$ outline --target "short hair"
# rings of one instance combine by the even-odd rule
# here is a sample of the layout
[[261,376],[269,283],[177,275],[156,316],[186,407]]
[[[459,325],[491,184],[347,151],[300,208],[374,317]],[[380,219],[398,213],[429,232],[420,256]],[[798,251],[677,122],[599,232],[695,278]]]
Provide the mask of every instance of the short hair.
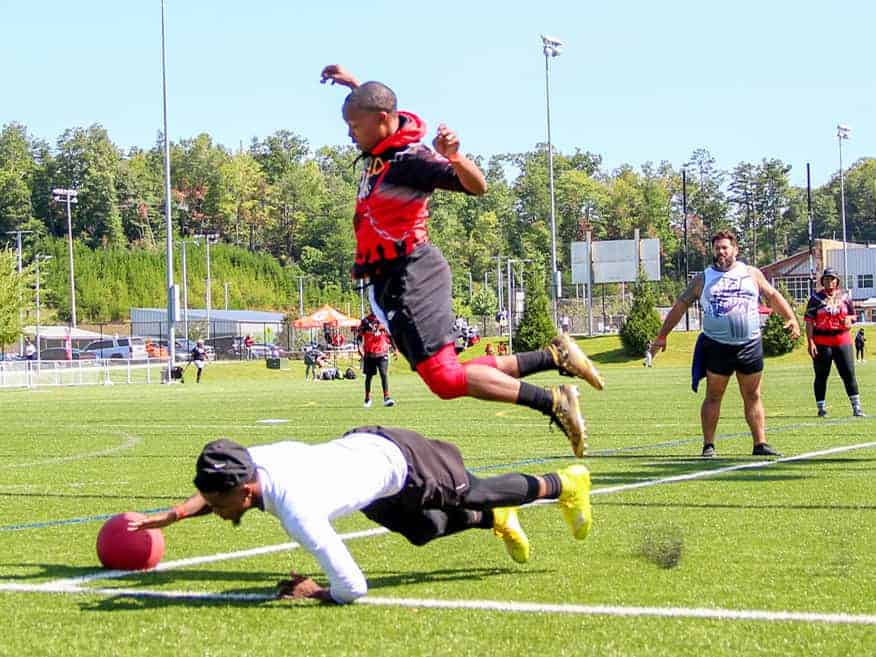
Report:
[[397,96],[388,86],[376,81],[368,81],[353,90],[346,98],[343,105],[343,111],[352,110],[371,112],[384,112],[395,113],[397,109]]
[[726,239],[730,241],[734,246],[738,246],[737,237],[732,231],[728,230],[721,230],[714,234],[711,239],[711,245],[714,247],[716,241]]

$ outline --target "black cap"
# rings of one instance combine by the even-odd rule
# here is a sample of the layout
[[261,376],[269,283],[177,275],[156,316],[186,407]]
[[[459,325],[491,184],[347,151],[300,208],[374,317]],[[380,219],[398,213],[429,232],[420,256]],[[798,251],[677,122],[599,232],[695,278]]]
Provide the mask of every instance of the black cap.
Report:
[[831,277],[839,281],[841,279],[837,271],[834,268],[828,267],[824,269],[824,270],[819,280],[822,281],[827,277]]
[[248,451],[242,446],[232,441],[225,439],[220,439],[206,444],[197,460],[196,469],[196,475],[193,481],[196,488],[202,493],[225,492],[233,489],[242,484],[252,480],[255,470],[255,465]]

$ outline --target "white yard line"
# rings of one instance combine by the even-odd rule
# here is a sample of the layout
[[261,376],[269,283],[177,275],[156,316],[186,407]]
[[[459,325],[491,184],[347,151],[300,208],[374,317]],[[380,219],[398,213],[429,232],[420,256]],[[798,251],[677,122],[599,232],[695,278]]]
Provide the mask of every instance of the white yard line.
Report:
[[[876,625],[876,615],[858,614],[711,608],[659,607],[604,605],[549,604],[533,602],[516,602],[489,600],[451,600],[379,597],[368,596],[357,600],[356,604],[376,606],[456,610],[460,609],[517,613],[560,614],[591,616],[687,618],[744,621],[789,622],[819,623],[835,625],[853,624],[860,625]],[[27,593],[47,593],[93,595],[101,596],[225,602],[241,601],[248,602],[268,602],[278,600],[274,595],[254,593],[225,593],[124,588],[82,588],[58,582],[51,582],[43,585],[10,584],[0,585],[0,591]]]
[[25,463],[17,463],[4,466],[0,466],[0,469],[8,469],[30,467],[45,465],[50,465],[91,458],[96,458],[110,455],[133,448],[141,441],[140,437],[132,435],[126,435],[124,440],[120,445],[102,450],[98,451],[75,454],[61,457],[53,457]]

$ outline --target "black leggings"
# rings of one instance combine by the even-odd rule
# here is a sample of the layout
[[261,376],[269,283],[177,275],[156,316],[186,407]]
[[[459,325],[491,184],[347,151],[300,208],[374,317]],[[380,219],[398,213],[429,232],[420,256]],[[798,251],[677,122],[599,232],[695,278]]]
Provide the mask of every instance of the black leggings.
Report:
[[816,401],[823,401],[826,395],[827,381],[832,363],[836,363],[836,368],[844,383],[846,392],[850,396],[858,394],[858,386],[854,372],[854,363],[851,344],[830,347],[821,345],[817,345],[817,355],[813,360],[813,364],[815,373],[814,390]]
[[473,528],[490,529],[493,523],[492,508],[518,506],[534,501],[538,494],[538,480],[532,476],[515,473],[480,479],[468,472],[470,488],[463,497],[460,506],[437,509],[410,509],[403,506],[396,495],[369,504],[363,511],[368,518],[394,532],[402,534],[414,545],[423,545],[437,538]]
[[[388,381],[387,377],[388,359],[382,358],[374,365],[381,380],[382,390],[385,397],[388,395]],[[374,376],[373,370],[367,370],[365,376],[365,394],[366,398],[370,398],[372,380]]]

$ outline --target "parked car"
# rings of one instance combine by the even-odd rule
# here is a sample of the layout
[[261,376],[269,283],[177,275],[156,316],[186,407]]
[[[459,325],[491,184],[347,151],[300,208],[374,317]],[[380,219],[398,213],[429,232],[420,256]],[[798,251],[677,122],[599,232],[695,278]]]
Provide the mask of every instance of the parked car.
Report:
[[[67,350],[63,347],[54,347],[40,350],[40,360],[45,361],[58,361],[67,360]],[[97,359],[97,355],[93,352],[89,352],[74,348],[71,351],[71,360],[93,360]]]
[[[191,353],[197,342],[193,340],[180,338],[175,340],[176,356],[177,360],[190,360]],[[215,349],[210,345],[205,345],[208,360],[215,360]],[[165,352],[169,341],[164,339],[155,341],[155,343],[160,345]]]
[[146,359],[148,355],[145,345],[145,341],[142,337],[133,336],[129,337],[120,337],[98,340],[88,344],[83,351],[92,352],[99,358],[108,359],[136,359],[134,360]]
[[276,357],[285,358],[287,354],[285,349],[282,348],[277,345],[262,343],[254,343],[250,348],[250,357],[253,359],[262,359],[272,357]]

